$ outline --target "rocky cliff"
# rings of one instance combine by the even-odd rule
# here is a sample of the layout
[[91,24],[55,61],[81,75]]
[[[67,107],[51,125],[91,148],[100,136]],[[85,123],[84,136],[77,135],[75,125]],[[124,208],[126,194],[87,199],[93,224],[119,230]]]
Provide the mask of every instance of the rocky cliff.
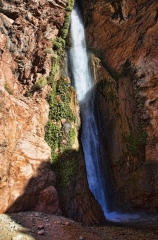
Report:
[[[64,39],[68,28],[68,21],[70,13],[70,4],[74,1],[60,0],[33,0],[29,1],[21,0],[11,0],[13,1],[1,0],[0,5],[0,110],[0,213],[24,211],[32,210],[55,214],[62,210],[62,213],[77,220],[90,224],[98,222],[103,216],[101,210],[88,189],[82,153],[79,153],[77,135],[73,135],[79,126],[79,109],[76,98],[74,89],[70,87],[70,83],[63,78],[59,79],[61,74],[59,70],[59,65],[57,52],[65,40],[61,38],[61,35]],[[70,97],[65,96],[66,102],[62,111],[60,112],[58,107],[64,102],[60,84],[67,88]],[[56,171],[58,186],[61,186],[60,175],[66,186],[58,188],[59,195],[63,197],[60,200],[56,189],[56,178],[55,174],[52,170]],[[73,112],[77,114],[78,123],[73,120],[66,123],[66,117],[71,117],[68,114]],[[76,158],[66,152],[65,145],[66,145],[78,154]],[[78,184],[74,176],[72,164],[78,161],[80,160],[78,169],[75,164],[75,173],[78,177]],[[67,125],[68,129],[73,125],[71,136],[74,140],[68,139]],[[55,156],[60,158],[58,162],[51,166],[51,160]],[[69,172],[65,172],[65,162],[71,165],[66,165]],[[56,108],[57,112],[53,112]],[[67,185],[71,185],[70,189]],[[51,105],[53,99],[53,105]]]
[[[0,4],[0,87],[0,178],[0,213],[32,210],[55,214],[61,210],[64,215],[89,224],[97,223],[103,219],[102,211],[88,189],[82,150],[78,140],[78,132],[80,128],[79,108],[76,98],[75,90],[70,85],[70,80],[65,75],[64,68],[59,70],[59,65],[64,62],[64,55],[61,48],[65,47],[65,43],[70,15],[70,1],[64,0],[34,0],[28,1],[20,0],[8,1],[2,0]],[[139,208],[151,210],[158,210],[158,178],[157,141],[158,137],[157,124],[157,45],[156,33],[158,26],[157,22],[158,16],[158,3],[154,0],[150,1],[142,0],[117,0],[92,0],[82,0],[88,48],[91,53],[91,60],[93,73],[96,84],[96,100],[95,104],[100,124],[100,133],[102,150],[108,152],[110,171],[115,195],[122,206],[130,208]]]
[[158,132],[157,127],[158,123],[157,119],[158,115],[157,109],[158,105],[157,97],[158,62],[157,58],[158,50],[157,40],[158,20],[158,4],[156,0],[149,1],[143,0],[117,0],[107,0],[103,1],[99,0],[87,1],[82,0],[86,30],[88,48],[92,55],[92,64],[94,76],[96,83],[96,102],[102,124],[101,128],[102,132],[102,140],[109,157],[113,185],[116,194],[121,204],[128,207],[154,210],[158,209],[158,150],[157,146]]
[[[38,97],[27,98],[23,96],[29,88],[38,80],[40,76],[48,75],[51,64],[50,57],[43,50],[50,45],[49,39],[56,36],[59,30],[54,23],[53,15],[55,15],[59,26],[63,25],[64,17],[64,10],[67,2],[61,4],[55,9],[54,5],[49,2],[43,1],[32,1],[28,3],[27,1],[1,1],[0,26],[1,31],[0,36],[0,70],[1,106],[0,110],[1,122],[0,139],[1,143],[0,185],[0,201],[1,203],[0,212],[11,211],[19,211],[33,209],[38,209],[55,213],[58,211],[58,199],[56,189],[54,188],[55,182],[55,176],[50,170],[50,161],[51,151],[44,139],[44,128],[48,119],[49,106],[44,98],[47,91],[47,87],[45,87]],[[44,201],[43,207],[39,207],[44,193],[46,197]],[[48,30],[47,25],[52,27],[54,31],[54,36]]]

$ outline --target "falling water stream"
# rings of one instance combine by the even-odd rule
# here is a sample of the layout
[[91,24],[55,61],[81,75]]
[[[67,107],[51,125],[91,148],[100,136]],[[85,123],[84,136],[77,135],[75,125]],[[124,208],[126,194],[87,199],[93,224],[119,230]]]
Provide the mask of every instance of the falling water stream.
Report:
[[80,106],[81,111],[82,127],[81,139],[83,148],[89,187],[91,191],[102,207],[104,214],[108,213],[106,199],[104,191],[104,182],[101,178],[99,160],[99,142],[98,131],[95,117],[94,106],[94,85],[89,66],[89,59],[86,47],[84,28],[81,12],[79,10],[77,4],[75,4],[71,17],[71,23],[70,32],[71,36],[72,46],[69,53],[70,59],[71,72],[74,86],[76,90],[78,99]]
[[83,21],[81,12],[79,7],[76,2],[71,15],[71,20],[70,31],[72,46],[69,52],[69,58],[70,72],[72,81],[77,93],[77,97],[80,105],[81,113],[82,126],[81,139],[83,148],[86,167],[88,183],[91,191],[101,206],[104,213],[107,219],[113,219],[117,218],[117,213],[115,212],[110,213],[108,206],[108,200],[106,194],[108,185],[105,180],[100,161],[101,156],[100,151],[99,134],[97,125],[94,102],[95,95],[93,78],[92,78],[89,65],[89,57],[87,51],[85,37]]

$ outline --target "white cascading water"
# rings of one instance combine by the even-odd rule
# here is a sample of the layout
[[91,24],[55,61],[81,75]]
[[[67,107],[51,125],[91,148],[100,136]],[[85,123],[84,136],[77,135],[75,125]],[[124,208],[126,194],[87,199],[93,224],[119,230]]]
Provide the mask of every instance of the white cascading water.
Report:
[[107,219],[115,221],[123,219],[128,218],[127,214],[119,214],[115,212],[109,212],[107,200],[105,195],[106,191],[106,184],[101,173],[102,171],[101,167],[99,163],[100,158],[99,141],[98,131],[94,111],[94,86],[93,79],[90,72],[89,63],[89,58],[87,53],[85,37],[82,15],[78,6],[76,2],[71,15],[71,20],[70,31],[72,46],[69,52],[69,61],[71,76],[72,81],[77,93],[77,97],[79,102],[81,111],[82,129],[81,138],[86,166],[87,176],[89,187],[91,191],[101,206],[103,211],[106,218]]
[[77,97],[80,105],[81,110],[82,128],[81,138],[84,154],[86,166],[87,176],[90,189],[93,194],[102,207],[104,214],[108,213],[104,191],[104,184],[100,177],[99,154],[99,145],[98,132],[95,119],[94,112],[94,106],[93,80],[89,68],[89,60],[86,48],[85,36],[83,22],[81,14],[76,3],[72,12],[71,18],[70,35],[71,33],[72,46],[69,52],[70,60],[71,71],[73,82],[75,88],[77,93]]

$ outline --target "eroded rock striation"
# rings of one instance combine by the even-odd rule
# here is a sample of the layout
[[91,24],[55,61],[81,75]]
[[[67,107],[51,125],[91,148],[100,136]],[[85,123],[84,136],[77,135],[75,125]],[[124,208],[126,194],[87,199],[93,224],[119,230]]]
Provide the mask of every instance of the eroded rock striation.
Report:
[[102,123],[102,127],[104,147],[108,153],[115,192],[119,197],[121,204],[130,207],[158,210],[158,194],[157,190],[158,184],[158,155],[157,142],[158,132],[157,127],[158,123],[157,119],[158,115],[157,110],[157,95],[158,62],[157,58],[158,50],[157,39],[158,21],[158,4],[156,0],[150,1],[143,0],[137,1],[133,0],[107,1],[96,0],[92,1],[82,1],[84,12],[87,40],[89,49],[93,54],[92,61],[94,72],[94,77],[97,83],[96,88],[97,102]]

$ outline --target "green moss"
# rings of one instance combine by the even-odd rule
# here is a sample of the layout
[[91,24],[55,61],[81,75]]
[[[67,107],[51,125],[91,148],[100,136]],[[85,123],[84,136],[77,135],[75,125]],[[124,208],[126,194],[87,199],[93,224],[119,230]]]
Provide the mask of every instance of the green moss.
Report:
[[47,84],[47,80],[45,78],[41,77],[37,80],[36,80],[35,84],[32,86],[31,91],[33,92],[41,89]]
[[[61,79],[59,79],[56,83],[56,89],[53,89],[56,91],[51,91],[47,97],[47,100],[49,104],[50,108],[49,117],[51,120],[55,120],[57,121],[62,119],[63,118],[70,119],[68,120],[75,121],[75,118],[69,105],[70,100],[69,95],[69,88],[68,81]],[[58,100],[56,96],[56,95],[58,95]]]
[[47,83],[47,80],[45,78],[41,77],[40,77],[31,88],[30,90],[26,91],[27,92],[23,95],[26,97],[32,97],[34,92],[41,90]]
[[107,92],[107,99],[113,103],[119,102],[118,101],[116,94],[113,90],[109,90],[111,91]]
[[26,91],[24,95],[26,97],[32,97],[33,95],[34,94],[30,91]]
[[[50,119],[47,124],[45,130],[45,139],[50,147],[51,147],[52,153],[52,170],[56,172],[57,176],[60,176],[60,180],[58,186],[62,187],[66,186],[71,177],[76,175],[78,167],[78,164],[72,151],[70,150],[75,141],[76,134],[75,129],[71,128],[70,129],[66,138],[67,139],[67,143],[66,144],[62,144],[62,137],[63,139],[61,128],[56,124],[51,121],[56,121],[60,120],[63,118],[69,119],[71,121],[75,120],[71,110],[69,106],[69,85],[67,80],[63,79],[59,79],[58,81],[54,83],[52,91],[48,94],[47,99],[48,102],[50,107],[49,118]],[[62,102],[57,102],[57,96],[61,101]]]
[[74,4],[74,0],[68,0],[67,6],[66,10],[65,19],[63,26],[61,30],[61,35],[62,39],[66,39],[67,36],[69,31],[70,22],[71,16],[71,12],[73,8]]
[[[52,152],[53,155],[54,153],[54,151],[59,148],[60,142],[61,142],[61,138],[62,136],[61,131],[58,125],[53,123],[49,120],[45,128],[45,139],[48,144],[51,148]],[[53,157],[54,159],[54,156]]]
[[50,93],[48,94],[46,99],[50,106],[52,106],[56,101],[56,82],[53,82],[52,87],[52,89]]
[[65,41],[62,37],[58,37],[52,42],[53,44],[53,48],[58,51],[63,50],[61,49],[65,48]]
[[9,83],[5,83],[4,86],[5,90],[11,95],[13,95],[13,91],[8,84]]
[[54,160],[52,164],[52,170],[56,172],[58,175],[59,180],[58,181],[58,187],[66,187],[68,183],[71,179],[73,177],[77,174],[78,170],[78,162],[76,156],[75,151],[70,150],[66,150],[63,154]]
[[118,106],[118,97],[117,97],[115,88],[114,84],[115,84],[114,82],[110,82],[106,79],[105,79],[101,81],[97,84],[97,89],[103,96],[107,102],[111,101],[113,103],[117,106]]
[[44,51],[44,53],[53,54],[54,53],[52,49],[53,48],[46,48]]
[[66,11],[72,11],[74,4],[74,0],[68,0],[67,7],[66,6]]
[[55,120],[57,121],[63,119],[61,118],[65,118],[68,119],[73,120],[73,116],[70,109],[68,104],[64,103],[57,103],[53,104],[53,106],[50,106],[50,113],[49,115],[50,119]]
[[71,148],[75,141],[76,134],[75,129],[71,128],[70,129],[67,135],[64,135],[61,128],[61,119],[65,119],[69,122],[75,122],[75,117],[70,107],[70,92],[69,83],[67,78],[61,77],[57,80],[57,74],[59,69],[62,65],[64,61],[63,61],[65,45],[65,40],[67,36],[69,28],[70,20],[70,12],[72,9],[74,4],[74,0],[68,0],[67,8],[66,10],[67,12],[65,16],[65,21],[62,29],[59,36],[54,40],[52,41],[53,49],[56,54],[52,54],[52,65],[50,74],[47,80],[48,84],[51,86],[52,90],[47,96],[47,100],[49,104],[49,120],[45,128],[45,139],[48,144],[51,148],[52,152],[51,154],[52,160],[52,170],[56,172],[57,175],[60,179],[58,186],[66,186],[69,181],[71,177],[75,176],[78,170],[78,163],[75,157],[75,153],[71,149]]
[[75,141],[76,135],[75,129],[71,128],[70,129],[68,136],[68,141],[70,146],[72,146],[73,145]]
[[57,57],[52,57],[52,64],[50,76],[53,77],[57,74],[59,63],[59,58]]
[[68,94],[69,84],[67,80],[62,78],[58,80],[57,83],[57,94],[61,94],[60,95],[63,101],[69,102],[70,99],[69,98]]
[[51,148],[52,152],[52,170],[56,172],[57,176],[60,176],[60,180],[58,186],[62,187],[66,186],[72,176],[75,176],[78,170],[78,163],[74,155],[71,150],[70,150],[75,141],[76,134],[75,129],[71,128],[70,129],[66,138],[67,142],[64,144],[62,144],[62,139],[63,137],[62,132],[58,124],[51,121],[58,121],[65,118],[70,121],[75,121],[75,117],[72,112],[69,106],[70,99],[69,98],[69,85],[66,79],[62,78],[52,84],[52,91],[48,94],[47,99],[50,107],[49,116],[49,120],[46,126],[45,131],[45,139]]
[[137,133],[133,132],[131,132],[129,136],[125,136],[123,137],[125,142],[126,142],[127,152],[128,150],[128,155],[132,156],[136,156],[141,154],[144,147],[146,143],[147,135],[147,134],[144,129],[145,125],[145,123],[141,122],[138,127],[137,129]]
[[71,16],[70,13],[66,13],[65,17],[65,21],[61,31],[61,35],[63,39],[66,39],[69,29]]
[[71,150],[73,144],[75,143],[76,133],[75,129],[71,128],[70,129],[68,134],[65,138],[65,135],[64,138],[66,141],[66,143],[62,144],[61,142],[60,147],[60,152],[62,152],[62,154],[65,150],[68,151],[66,150]]

